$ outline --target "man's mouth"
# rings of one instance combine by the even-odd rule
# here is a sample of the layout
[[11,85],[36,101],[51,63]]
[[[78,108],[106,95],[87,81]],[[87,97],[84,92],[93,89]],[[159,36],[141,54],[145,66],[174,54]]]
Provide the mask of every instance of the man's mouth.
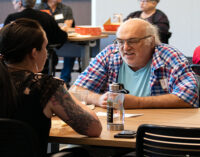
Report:
[[131,55],[134,55],[134,53],[127,52],[123,54],[129,56]]

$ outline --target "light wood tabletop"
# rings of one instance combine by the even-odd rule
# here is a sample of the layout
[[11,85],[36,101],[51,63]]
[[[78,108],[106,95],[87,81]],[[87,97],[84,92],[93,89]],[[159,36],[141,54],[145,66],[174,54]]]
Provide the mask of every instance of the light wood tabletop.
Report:
[[116,31],[107,31],[103,30],[102,33],[103,34],[112,35],[116,35]]
[[102,34],[97,36],[87,35],[81,35],[77,33],[76,33],[74,28],[71,28],[67,31],[68,35],[68,40],[71,41],[76,41],[74,42],[81,41],[89,41],[96,40],[104,38],[107,38],[108,36],[109,35],[102,32]]
[[96,40],[104,38],[107,38],[109,36],[106,34],[102,34],[98,36],[84,35],[80,35],[76,33],[69,33],[68,36],[68,40],[71,41],[89,41]]
[[[168,125],[172,126],[195,127],[200,127],[200,109],[139,109],[135,110],[126,110],[125,113],[128,114],[144,114],[141,116],[125,118],[125,130],[137,130],[138,126],[142,124],[149,124]],[[56,117],[53,118],[52,123],[52,127],[50,131],[50,137],[49,141],[53,143],[77,144],[95,145],[100,146],[126,147],[127,148],[135,148],[136,141],[135,137],[134,139],[130,139],[114,138],[114,134],[118,133],[120,131],[108,131],[107,128],[106,117],[100,116],[102,117],[99,117],[102,123],[103,129],[102,133],[101,133],[100,137],[96,138],[92,138],[81,135],[80,135],[74,131],[67,125]],[[106,112],[106,109],[97,108],[96,107],[95,112]]]

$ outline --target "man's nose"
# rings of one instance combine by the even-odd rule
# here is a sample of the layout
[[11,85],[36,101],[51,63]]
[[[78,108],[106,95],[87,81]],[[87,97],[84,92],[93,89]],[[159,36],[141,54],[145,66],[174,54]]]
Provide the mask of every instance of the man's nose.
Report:
[[129,43],[126,41],[125,40],[123,46],[124,50],[129,50],[130,48]]

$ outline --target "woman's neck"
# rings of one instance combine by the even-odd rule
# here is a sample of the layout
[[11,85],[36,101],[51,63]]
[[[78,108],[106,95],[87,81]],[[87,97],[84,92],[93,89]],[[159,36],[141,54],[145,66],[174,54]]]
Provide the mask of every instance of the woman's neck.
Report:
[[143,11],[141,15],[141,18],[145,19],[148,18],[153,15],[156,11],[156,9],[153,10]]
[[56,9],[57,5],[57,3],[51,2],[47,2],[47,4],[48,4],[52,11],[53,13]]
[[18,71],[19,70],[24,70],[29,71],[34,73],[35,71],[33,67],[26,64],[21,63],[17,64],[10,64],[6,63],[7,67],[9,67],[10,68]]

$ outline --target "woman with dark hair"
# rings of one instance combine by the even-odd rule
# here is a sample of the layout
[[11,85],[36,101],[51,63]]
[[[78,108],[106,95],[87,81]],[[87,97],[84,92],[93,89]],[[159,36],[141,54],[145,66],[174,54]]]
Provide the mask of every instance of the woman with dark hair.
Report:
[[50,127],[51,127],[51,118],[54,113],[63,120],[77,132],[84,135],[91,136],[99,136],[102,129],[101,123],[95,113],[86,106],[81,103],[72,95],[68,91],[62,80],[58,80],[48,75],[37,73],[43,69],[47,56],[47,52],[46,47],[48,43],[45,33],[41,26],[35,20],[25,19],[19,19],[12,23],[7,25],[0,30],[0,53],[2,57],[0,64],[0,96],[1,100],[0,109],[0,117],[15,119],[28,123],[35,131],[38,136],[40,145],[39,147],[41,156],[45,156],[47,151],[47,145]]

